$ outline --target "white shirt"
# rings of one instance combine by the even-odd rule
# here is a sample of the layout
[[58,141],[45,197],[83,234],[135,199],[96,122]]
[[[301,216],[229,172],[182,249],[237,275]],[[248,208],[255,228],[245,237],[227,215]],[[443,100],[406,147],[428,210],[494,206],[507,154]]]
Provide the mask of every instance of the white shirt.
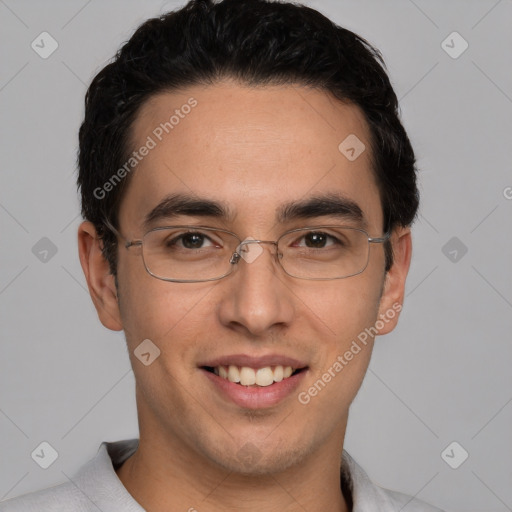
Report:
[[[119,479],[114,468],[121,464],[137,450],[138,438],[110,443],[102,443],[96,456],[81,468],[71,481],[46,489],[8,500],[0,503],[0,512],[144,512],[143,508],[132,497]],[[403,494],[383,489],[373,484],[366,474],[344,450],[340,477],[352,494],[353,512],[443,512],[438,509]]]

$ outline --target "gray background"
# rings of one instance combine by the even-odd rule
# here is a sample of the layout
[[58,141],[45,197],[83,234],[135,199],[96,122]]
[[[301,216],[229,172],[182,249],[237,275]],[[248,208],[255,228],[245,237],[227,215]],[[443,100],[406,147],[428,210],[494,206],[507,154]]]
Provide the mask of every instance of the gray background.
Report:
[[[501,512],[512,510],[512,339],[512,176],[511,167],[512,99],[511,50],[512,2],[508,0],[454,1],[398,0],[394,1],[312,0],[308,2],[340,24],[361,34],[382,50],[402,106],[403,118],[419,158],[422,212],[414,228],[415,248],[404,310],[398,330],[378,340],[368,375],[352,409],[345,447],[378,484],[414,495],[454,512],[470,511]],[[80,221],[75,179],[77,132],[82,117],[85,86],[143,20],[177,6],[182,2],[140,1],[28,1],[0,0],[0,45],[1,163],[0,216],[2,245],[0,271],[1,342],[0,347],[0,500],[67,480],[95,452],[102,441],[137,437],[134,383],[122,333],[109,332],[98,322],[77,257],[76,229]],[[42,59],[30,46],[42,31],[48,31],[60,46],[48,59]],[[30,456],[43,440],[49,442],[60,455],[45,471]],[[468,460],[453,470],[440,455],[455,440],[470,454]],[[467,50],[454,60],[440,44],[455,30],[470,44]],[[40,253],[48,245],[43,236],[51,240],[58,252]],[[460,39],[447,42],[455,52],[462,48]],[[449,453],[452,461],[460,460],[460,447]]]

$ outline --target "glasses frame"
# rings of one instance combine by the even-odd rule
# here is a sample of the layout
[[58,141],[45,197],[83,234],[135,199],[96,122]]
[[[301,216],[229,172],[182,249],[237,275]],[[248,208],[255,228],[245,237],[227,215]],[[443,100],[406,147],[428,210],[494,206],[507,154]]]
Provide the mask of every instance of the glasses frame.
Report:
[[[225,229],[199,225],[178,225],[162,226],[150,229],[139,239],[128,240],[124,237],[108,222],[106,222],[107,227],[113,231],[117,236],[125,241],[124,247],[128,250],[132,247],[140,246],[144,267],[148,274],[157,279],[168,282],[185,283],[192,283],[217,281],[226,277],[232,273],[242,257],[241,251],[244,246],[251,244],[270,244],[276,247],[275,257],[279,265],[286,275],[297,279],[321,281],[344,279],[361,274],[368,266],[370,253],[369,248],[370,244],[378,244],[387,242],[390,238],[392,232],[388,231],[381,237],[371,237],[368,232],[362,229],[349,226],[339,225],[321,225],[308,227],[297,228],[284,232],[276,241],[247,239],[243,240],[235,233]],[[166,278],[158,276],[150,270],[144,257],[144,238],[150,233],[157,231],[171,229],[174,228],[188,229],[189,228],[220,232],[228,234],[238,240],[239,244],[229,260],[231,266],[228,272],[218,277],[205,279],[182,279]],[[366,237],[368,245],[368,256],[364,267],[359,271],[346,276],[330,278],[318,278],[300,277],[289,273],[284,267],[281,262],[282,254],[279,253],[279,241],[284,237],[292,233],[302,231],[314,231],[327,228],[338,228],[347,229],[363,233]]]

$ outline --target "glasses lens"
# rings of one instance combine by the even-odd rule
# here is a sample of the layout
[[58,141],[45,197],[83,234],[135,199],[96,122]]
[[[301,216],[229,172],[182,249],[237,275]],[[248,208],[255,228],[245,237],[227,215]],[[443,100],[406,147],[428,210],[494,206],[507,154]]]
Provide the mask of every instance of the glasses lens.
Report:
[[286,234],[280,239],[278,244],[281,257],[281,263],[285,271],[291,276],[306,279],[335,279],[347,277],[358,274],[366,268],[368,261],[369,251],[368,234],[358,229],[333,227],[322,227],[311,229],[298,230]]
[[231,269],[230,259],[239,243],[236,237],[228,233],[204,228],[197,228],[190,226],[179,226],[170,228],[158,228],[151,231],[144,236],[143,243],[143,257],[145,266],[149,273],[158,278],[166,280],[200,281],[217,279],[229,273]]

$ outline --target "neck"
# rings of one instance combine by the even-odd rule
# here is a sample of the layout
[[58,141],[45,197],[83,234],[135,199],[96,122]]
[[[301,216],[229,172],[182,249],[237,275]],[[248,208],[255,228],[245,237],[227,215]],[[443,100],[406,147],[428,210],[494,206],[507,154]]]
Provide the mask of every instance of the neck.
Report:
[[212,512],[220,510],[231,512],[275,511],[284,512],[316,512],[331,510],[350,512],[340,486],[340,466],[343,439],[339,445],[339,433],[336,440],[338,449],[334,451],[330,443],[308,456],[298,464],[279,473],[259,475],[250,475],[231,472],[196,453],[190,453],[171,442],[143,435],[141,430],[139,449],[117,471],[118,476],[128,491],[142,507],[153,512],[180,510],[192,512]]

